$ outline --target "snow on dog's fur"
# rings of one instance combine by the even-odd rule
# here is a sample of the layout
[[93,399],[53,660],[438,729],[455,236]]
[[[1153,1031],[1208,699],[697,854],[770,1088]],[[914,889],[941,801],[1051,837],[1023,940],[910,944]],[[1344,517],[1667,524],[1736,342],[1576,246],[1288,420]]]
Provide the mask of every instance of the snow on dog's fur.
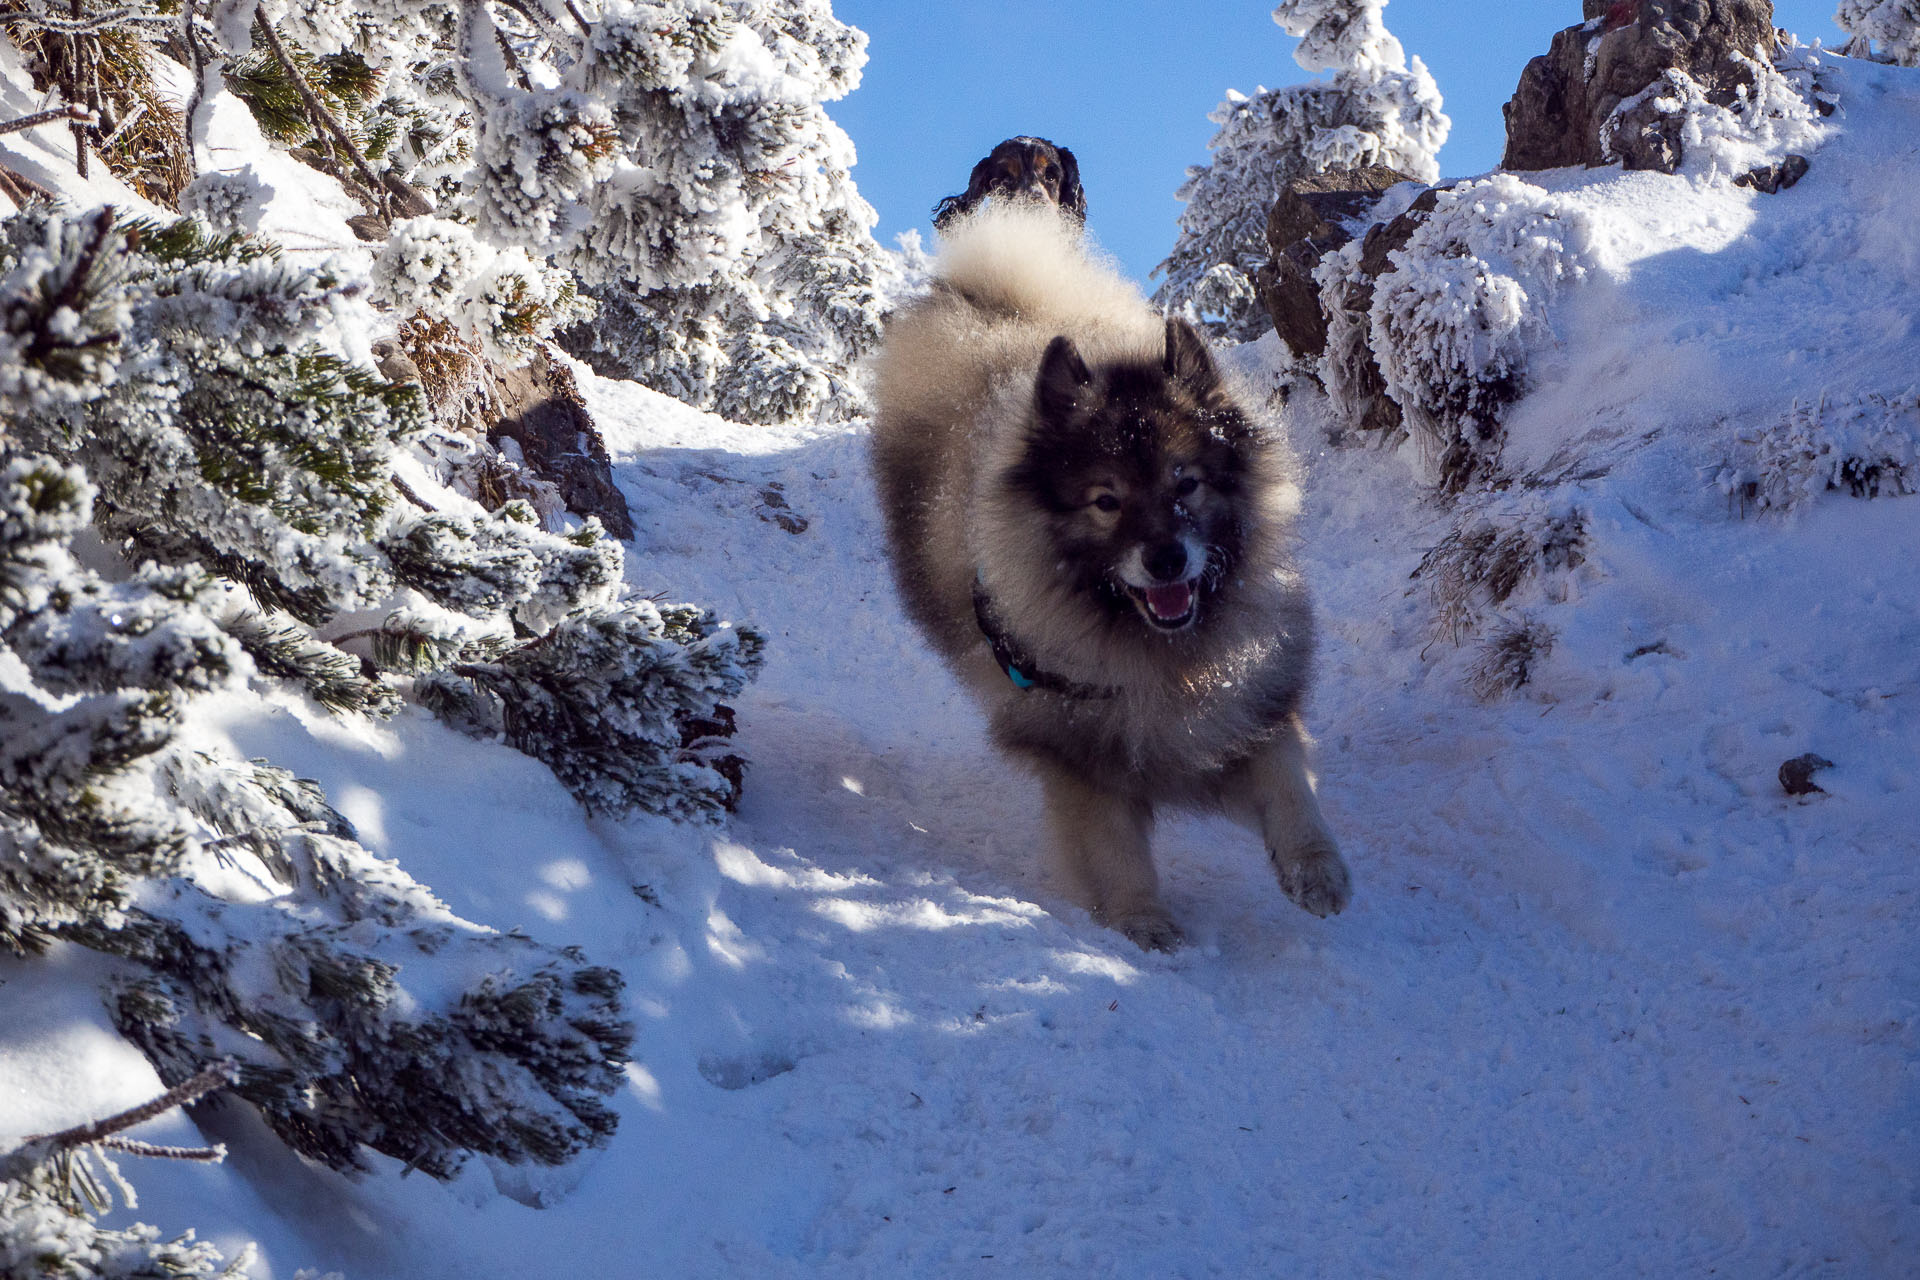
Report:
[[1097,914],[1145,947],[1171,948],[1181,935],[1159,898],[1148,840],[1156,806],[1223,808],[1261,833],[1286,893],[1316,915],[1338,912],[1348,899],[1348,874],[1314,801],[1298,714],[1313,652],[1309,600],[1285,546],[1298,495],[1288,451],[1225,384],[1197,332],[1183,321],[1165,321],[1051,209],[989,209],[948,231],[932,292],[893,318],[877,362],[874,460],[897,579],[909,614],[982,702],[997,742],[1040,774],[1058,851]]

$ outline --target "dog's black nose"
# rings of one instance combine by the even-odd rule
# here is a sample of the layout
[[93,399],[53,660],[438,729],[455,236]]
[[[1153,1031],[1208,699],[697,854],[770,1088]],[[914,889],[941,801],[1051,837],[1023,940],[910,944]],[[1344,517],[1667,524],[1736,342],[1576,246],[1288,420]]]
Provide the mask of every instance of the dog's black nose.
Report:
[[1187,554],[1185,546],[1181,542],[1171,541],[1150,549],[1144,556],[1144,566],[1156,581],[1169,582],[1180,578],[1184,575],[1187,565]]

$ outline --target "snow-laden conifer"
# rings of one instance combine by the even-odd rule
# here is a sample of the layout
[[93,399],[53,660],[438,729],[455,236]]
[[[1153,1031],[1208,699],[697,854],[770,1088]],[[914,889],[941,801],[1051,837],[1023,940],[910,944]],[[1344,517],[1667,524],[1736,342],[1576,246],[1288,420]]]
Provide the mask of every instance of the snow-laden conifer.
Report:
[[[686,708],[735,695],[757,664],[762,641],[756,632],[739,630],[692,606],[655,607],[648,601],[636,601],[572,614],[537,641],[509,650],[490,660],[458,664],[448,674],[434,681],[435,696],[477,728],[498,728],[509,743],[546,762],[590,810],[617,813],[636,808],[679,818],[711,817],[734,803],[738,778],[693,753]],[[579,670],[600,673],[599,679],[568,678]]]
[[[95,494],[78,467],[18,451],[9,440],[0,456],[0,636],[21,674],[8,679],[0,711],[0,947],[27,954],[66,940],[134,961],[108,1006],[116,1024],[170,1082],[187,1079],[223,1057],[237,1061],[235,1087],[295,1149],[339,1168],[362,1168],[367,1147],[445,1176],[474,1150],[512,1161],[556,1163],[605,1138],[614,1122],[600,1096],[615,1087],[628,1033],[620,1014],[618,976],[548,945],[467,925],[393,865],[374,858],[312,785],[263,763],[221,759],[183,748],[176,735],[194,695],[234,684],[248,669],[240,647],[215,622],[223,587],[196,568],[145,567],[122,582],[106,582],[75,558],[70,545],[85,529]],[[204,878],[217,862],[243,869],[264,892],[224,898]]]
[[[567,752],[549,743],[561,722],[546,710],[524,717],[499,707],[510,726],[539,721],[541,731],[508,731],[509,740],[552,764],[582,799],[605,811],[634,806],[681,815],[716,811],[714,779],[687,756],[680,724],[711,719],[716,700],[739,691],[758,661],[754,632],[723,673],[704,683],[676,679],[678,645],[717,649],[701,635],[648,631],[652,603],[624,601],[622,548],[592,519],[570,534],[548,533],[524,501],[492,511],[436,509],[394,477],[400,451],[429,431],[417,387],[390,383],[345,356],[349,331],[369,323],[360,281],[285,265],[268,244],[241,236],[211,237],[196,221],[118,226],[109,212],[83,216],[38,209],[9,221],[0,244],[6,287],[0,294],[0,381],[19,396],[13,427],[23,445],[74,457],[99,489],[92,516],[102,534],[140,559],[209,572],[247,592],[207,606],[263,673],[300,680],[325,706],[391,711],[402,678],[463,664],[512,662],[515,649],[537,646],[576,614],[589,630],[630,615],[648,642],[587,652],[560,640],[542,646],[538,684],[495,680],[494,698],[538,693],[543,706],[595,707],[607,686],[626,689],[656,712],[619,730],[627,751]],[[443,255],[414,252],[396,272],[432,289],[435,263],[451,276],[487,252],[455,236],[421,238]],[[316,634],[342,614],[375,610],[388,618],[372,628]]]
[[1273,10],[1274,21],[1300,40],[1294,59],[1309,72],[1332,72],[1332,79],[1277,89],[1259,88],[1251,98],[1234,91],[1208,118],[1221,127],[1209,145],[1210,162],[1190,168],[1177,196],[1186,203],[1175,248],[1154,271],[1166,277],[1153,299],[1164,309],[1184,311],[1218,335],[1243,340],[1254,338],[1268,326],[1253,285],[1254,272],[1268,256],[1265,232],[1268,210],[1289,181],[1330,168],[1377,164],[1393,167],[1426,182],[1438,177],[1436,157],[1450,127],[1435,82],[1418,56],[1409,62],[1399,41],[1386,29],[1381,12],[1388,0],[1286,0]]
[[[852,363],[877,340],[891,264],[870,233],[877,218],[851,183],[852,145],[823,107],[858,85],[865,35],[835,20],[826,0],[629,0],[442,5],[390,0],[368,12],[327,0],[290,0],[247,30],[208,37],[252,77],[235,86],[271,134],[310,141],[308,154],[341,153],[322,165],[368,201],[369,215],[394,228],[381,268],[388,301],[449,319],[484,342],[567,324],[566,345],[601,368],[742,421],[796,420],[856,404]],[[435,205],[431,231],[399,217],[409,200]],[[587,325],[576,292],[599,302],[600,317]],[[460,250],[458,223],[489,253]],[[531,343],[508,341],[500,357],[523,359]],[[228,192],[195,194],[205,206],[233,204]],[[272,35],[287,57],[260,50]]]
[[[194,697],[257,679],[290,678],[327,706],[386,714],[417,675],[465,691],[460,711],[546,761],[591,809],[703,815],[729,803],[736,780],[697,741],[756,664],[759,638],[692,609],[624,598],[622,551],[592,520],[569,536],[541,530],[529,507],[436,509],[395,476],[405,447],[426,429],[414,389],[385,382],[346,354],[362,291],[358,282],[288,266],[261,242],[210,236],[192,220],[159,225],[39,207],[0,228],[0,381],[8,390],[0,443],[0,640],[11,655],[0,697],[0,944],[19,954],[74,942],[128,962],[108,1005],[115,1024],[173,1082],[231,1057],[234,1087],[292,1147],[339,1169],[364,1168],[370,1150],[445,1177],[474,1151],[508,1162],[556,1163],[606,1139],[626,1041],[617,976],[570,951],[468,925],[396,866],[374,857],[316,787],[275,767],[187,749],[178,734]],[[384,621],[344,636],[332,619],[370,612]]]
[[853,361],[877,341],[887,263],[870,232],[877,218],[850,181],[853,147],[822,105],[856,88],[865,57],[865,35],[835,20],[825,0],[655,0],[649,4],[613,0],[603,6],[567,83],[609,105],[619,136],[619,157],[608,180],[590,191],[566,258],[604,308],[600,322],[573,332],[567,343],[605,371],[631,377],[733,419],[762,422],[802,419],[855,404],[858,396],[848,381]]
[[1853,37],[1842,49],[1853,56],[1875,57],[1904,66],[1920,66],[1920,0],[1840,0],[1833,21]]

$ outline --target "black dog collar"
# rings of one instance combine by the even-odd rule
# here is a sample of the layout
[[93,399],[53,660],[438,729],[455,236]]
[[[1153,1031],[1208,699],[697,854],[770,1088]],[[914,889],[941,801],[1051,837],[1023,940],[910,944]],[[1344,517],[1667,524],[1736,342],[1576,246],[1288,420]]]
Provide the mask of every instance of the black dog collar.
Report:
[[971,592],[978,628],[988,642],[996,662],[1016,687],[1025,692],[1036,688],[1074,698],[1089,699],[1112,697],[1115,691],[1111,688],[1082,684],[1043,670],[1018,647],[1001,620],[977,575]]

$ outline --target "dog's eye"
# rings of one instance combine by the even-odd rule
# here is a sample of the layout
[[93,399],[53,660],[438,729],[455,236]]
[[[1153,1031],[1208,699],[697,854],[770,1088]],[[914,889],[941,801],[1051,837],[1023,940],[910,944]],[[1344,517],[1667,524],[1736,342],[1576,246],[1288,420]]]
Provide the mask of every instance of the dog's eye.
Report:
[[1191,476],[1181,477],[1175,487],[1175,495],[1182,498],[1189,496],[1196,491],[1201,482],[1196,478]]
[[1112,513],[1120,509],[1121,503],[1117,496],[1111,493],[1101,493],[1093,499],[1091,505],[1101,512]]

